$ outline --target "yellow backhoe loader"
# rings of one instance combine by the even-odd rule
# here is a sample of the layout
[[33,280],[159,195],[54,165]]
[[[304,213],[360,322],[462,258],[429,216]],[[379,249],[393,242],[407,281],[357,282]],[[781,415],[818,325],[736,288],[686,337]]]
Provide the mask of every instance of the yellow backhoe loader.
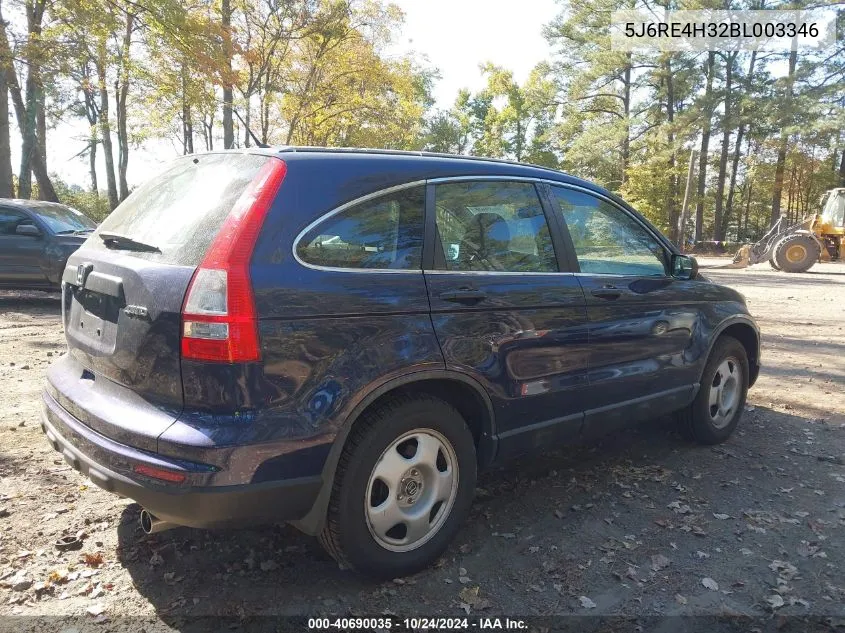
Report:
[[835,188],[825,193],[821,200],[821,212],[808,218],[797,224],[788,226],[786,217],[782,216],[757,243],[742,246],[737,253],[730,268],[742,268],[768,260],[773,268],[787,272],[806,272],[818,261],[836,261],[841,259],[845,245],[845,188]]

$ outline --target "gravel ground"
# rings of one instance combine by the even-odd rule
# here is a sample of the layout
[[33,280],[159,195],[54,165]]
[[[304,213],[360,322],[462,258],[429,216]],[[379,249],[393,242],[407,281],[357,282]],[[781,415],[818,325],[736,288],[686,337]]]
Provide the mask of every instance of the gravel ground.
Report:
[[[46,368],[64,349],[57,296],[35,293],[0,292],[0,584],[0,616],[50,616],[50,629],[143,628],[147,631],[190,629],[197,616],[213,616],[204,626],[257,615],[552,615],[627,616],[608,625],[674,632],[696,622],[706,629],[753,630],[771,625],[780,630],[845,627],[845,295],[845,264],[817,265],[810,274],[790,275],[759,266],[744,271],[719,268],[726,260],[701,260],[706,276],[743,292],[764,333],[763,369],[737,433],[727,444],[712,448],[690,445],[677,436],[670,420],[657,420],[589,446],[568,448],[482,474],[472,516],[438,565],[414,577],[378,584],[338,569],[313,540],[283,525],[240,531],[201,531],[183,528],[147,537],[138,529],[138,506],[103,492],[74,471],[49,447],[38,425],[39,393]],[[0,617],[0,629],[40,630],[43,619]],[[63,536],[79,536],[84,544],[78,551],[58,552],[53,544]],[[603,621],[597,618],[568,619],[584,630]],[[712,622],[706,616],[734,617]]]

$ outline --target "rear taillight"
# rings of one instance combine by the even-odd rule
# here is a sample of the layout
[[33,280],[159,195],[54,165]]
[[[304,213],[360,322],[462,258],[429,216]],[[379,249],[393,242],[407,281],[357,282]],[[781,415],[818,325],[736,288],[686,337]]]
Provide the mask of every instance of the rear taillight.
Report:
[[260,170],[233,207],[199,267],[195,271],[187,292],[182,310],[182,328],[181,351],[183,359],[232,363],[256,361],[260,359],[257,317],[249,272],[250,260],[260,231],[267,213],[286,174],[286,164],[278,159],[270,158]]

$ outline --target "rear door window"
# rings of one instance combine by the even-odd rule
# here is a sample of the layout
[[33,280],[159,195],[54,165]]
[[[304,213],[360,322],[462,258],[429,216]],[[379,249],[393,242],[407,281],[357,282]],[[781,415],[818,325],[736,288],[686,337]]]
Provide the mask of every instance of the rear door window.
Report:
[[446,270],[461,271],[538,272],[559,272],[549,229],[538,194],[533,184],[523,182],[471,181],[439,184],[436,188],[436,226],[443,253]]
[[334,268],[367,269],[421,270],[425,189],[420,185],[381,195],[353,205],[328,217],[301,237],[296,246],[297,257],[306,264]]
[[[158,248],[161,252],[124,251],[129,255],[162,263],[195,266],[199,264],[227,216],[240,196],[266,161],[277,159],[262,155],[221,153],[189,157],[177,160],[162,173],[139,187],[104,220],[95,235],[101,232],[115,233]],[[109,248],[95,236],[87,242],[85,248],[105,250]]]

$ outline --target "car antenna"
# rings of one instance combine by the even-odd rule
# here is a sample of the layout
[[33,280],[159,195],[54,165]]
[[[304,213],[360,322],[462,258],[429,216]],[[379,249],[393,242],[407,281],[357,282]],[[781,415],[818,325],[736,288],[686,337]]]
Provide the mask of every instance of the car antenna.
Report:
[[268,144],[261,142],[251,130],[240,115],[236,109],[232,108],[233,112],[238,119],[244,126],[256,146],[263,149],[271,147]]

